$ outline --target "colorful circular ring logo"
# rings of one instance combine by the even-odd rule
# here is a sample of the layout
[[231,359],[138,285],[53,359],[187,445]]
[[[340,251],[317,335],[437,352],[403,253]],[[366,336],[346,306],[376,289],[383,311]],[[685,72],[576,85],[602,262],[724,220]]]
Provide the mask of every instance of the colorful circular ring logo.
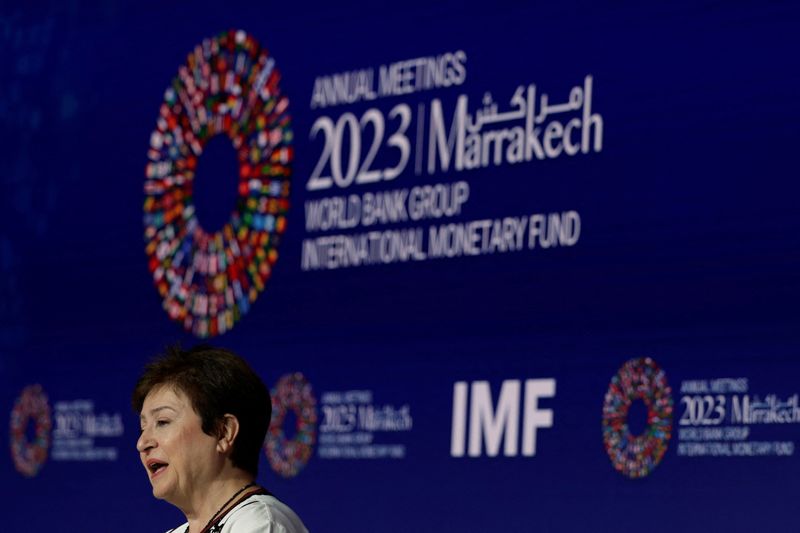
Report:
[[[272,392],[272,418],[264,446],[265,452],[273,470],[283,477],[288,478],[296,476],[308,462],[312,454],[317,434],[317,419],[316,401],[310,384],[300,372],[281,377]],[[296,420],[293,439],[287,439],[283,427],[288,411],[293,411]]]
[[[603,438],[605,447],[615,469],[629,478],[641,478],[647,476],[661,461],[667,449],[671,435],[673,406],[672,393],[663,370],[651,358],[639,358],[627,361],[612,379],[605,397],[603,409]],[[630,406],[634,400],[642,400],[647,408],[647,427],[642,434],[635,436],[630,432],[627,421]]]
[[[48,399],[40,385],[30,385],[25,388],[17,399],[11,413],[10,424],[10,445],[12,458],[16,469],[26,477],[33,477],[37,475],[47,458],[51,437],[52,420]],[[27,441],[26,432],[30,418],[34,419],[35,429],[35,435],[33,441]]]
[[[230,30],[197,45],[166,90],[155,128],[151,135],[146,170],[144,213],[145,238],[149,269],[168,315],[200,338],[226,333],[247,311],[265,286],[277,257],[281,237],[285,230],[293,155],[291,121],[288,112],[288,100],[279,89],[280,74],[268,52],[244,31]],[[237,153],[239,165],[237,205],[222,230],[209,234],[199,224],[193,201],[194,174],[204,148],[213,136],[228,135]]]

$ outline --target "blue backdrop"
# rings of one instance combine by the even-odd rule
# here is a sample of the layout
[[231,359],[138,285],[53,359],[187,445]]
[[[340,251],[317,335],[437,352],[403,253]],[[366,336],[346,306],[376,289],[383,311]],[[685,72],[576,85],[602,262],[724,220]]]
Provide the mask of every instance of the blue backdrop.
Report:
[[[0,462],[7,531],[163,531],[183,521],[177,510],[153,498],[135,448],[139,421],[129,406],[129,393],[145,362],[169,343],[195,344],[214,320],[228,331],[204,339],[246,356],[273,391],[287,415],[272,426],[258,480],[295,509],[312,531],[795,531],[792,501],[800,488],[799,429],[800,218],[797,211],[798,77],[795,36],[800,10],[794,2],[545,3],[504,1],[474,6],[457,2],[408,2],[392,8],[368,2],[108,2],[26,2],[0,8],[0,185],[0,405],[9,451]],[[179,204],[178,220],[197,221],[207,235],[238,219],[243,273],[203,277],[200,262],[232,253],[229,238],[218,255],[200,253],[187,235],[169,236],[164,216]],[[191,149],[186,133],[199,123],[168,123],[193,106],[240,120],[251,148],[239,153],[225,133],[209,133],[202,150]],[[189,283],[171,320],[158,289],[159,274],[182,263],[174,254],[186,245],[180,277]],[[263,101],[266,125],[217,105],[235,106],[234,80]],[[176,193],[177,163],[159,175],[152,163],[195,160],[192,194]],[[245,42],[258,43],[280,73],[263,84],[272,64],[234,64]],[[216,282],[227,314],[208,311]],[[180,110],[167,111],[171,86]],[[304,389],[304,409],[289,401]],[[164,289],[178,291],[182,280],[174,277]],[[206,72],[186,57],[209,61]]]

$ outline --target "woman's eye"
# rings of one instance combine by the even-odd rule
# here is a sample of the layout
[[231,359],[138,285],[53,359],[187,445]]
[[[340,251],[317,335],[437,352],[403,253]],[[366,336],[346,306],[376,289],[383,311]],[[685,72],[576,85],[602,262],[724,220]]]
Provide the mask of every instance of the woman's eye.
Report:
[[168,425],[170,421],[166,420],[158,420],[156,423],[157,426],[163,426]]

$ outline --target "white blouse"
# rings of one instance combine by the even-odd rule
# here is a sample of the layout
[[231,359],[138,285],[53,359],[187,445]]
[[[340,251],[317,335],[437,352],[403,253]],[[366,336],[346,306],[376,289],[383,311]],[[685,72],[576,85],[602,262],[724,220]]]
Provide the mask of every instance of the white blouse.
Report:
[[[229,510],[217,524],[210,529],[209,533],[308,533],[300,518],[287,506],[271,495],[261,494],[251,496]],[[188,522],[166,532],[170,533],[183,533],[188,530]]]

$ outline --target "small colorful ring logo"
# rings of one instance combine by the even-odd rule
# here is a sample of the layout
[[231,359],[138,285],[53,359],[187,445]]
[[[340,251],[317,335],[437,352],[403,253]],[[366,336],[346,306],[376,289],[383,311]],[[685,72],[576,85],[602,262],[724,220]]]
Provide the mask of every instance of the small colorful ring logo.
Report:
[[[168,315],[200,338],[226,333],[246,313],[264,287],[277,260],[280,239],[285,230],[293,155],[291,121],[288,111],[288,100],[279,89],[280,75],[273,58],[249,35],[242,31],[230,30],[197,45],[166,90],[155,128],[151,135],[145,183],[144,222],[148,266]],[[222,229],[212,234],[206,233],[199,224],[193,201],[194,174],[204,148],[211,138],[226,133],[238,153],[239,181],[237,206]]]
[[[671,435],[673,406],[672,393],[663,370],[651,358],[639,358],[627,361],[612,379],[605,397],[603,409],[603,438],[605,447],[615,469],[629,478],[641,478],[649,475],[662,459],[667,449]],[[647,427],[642,434],[635,436],[630,432],[627,421],[630,405],[637,399],[642,400],[647,408]]]
[[[283,376],[278,382],[272,392],[272,418],[264,447],[265,453],[273,470],[284,478],[290,478],[296,476],[308,462],[312,454],[317,435],[317,419],[316,401],[310,384],[300,372]],[[287,440],[283,427],[288,411],[292,411],[296,418],[294,437]]]
[[[35,477],[41,469],[47,458],[51,437],[52,420],[48,399],[40,385],[36,384],[25,387],[17,399],[11,413],[10,424],[10,445],[12,458],[16,469],[26,477]],[[32,417],[35,421],[35,436],[32,442],[28,441],[26,435],[28,423]]]

